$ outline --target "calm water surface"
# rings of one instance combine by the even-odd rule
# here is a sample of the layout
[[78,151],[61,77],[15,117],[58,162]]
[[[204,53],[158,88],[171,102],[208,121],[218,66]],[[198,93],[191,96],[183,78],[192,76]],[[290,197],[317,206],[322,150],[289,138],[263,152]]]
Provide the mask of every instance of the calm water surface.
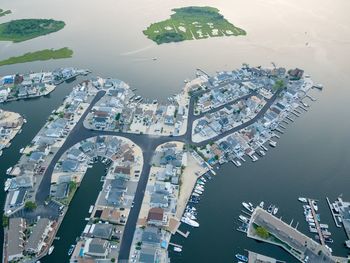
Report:
[[[228,19],[249,33],[246,37],[220,38],[156,46],[141,33],[150,23],[167,18],[171,13],[171,8],[192,5],[213,5],[212,1],[179,0],[175,2],[170,0],[123,1],[117,0],[89,1],[1,0],[1,8],[11,9],[13,14],[0,19],[5,22],[12,19],[37,17],[64,20],[67,25],[61,32],[16,44],[0,42],[0,59],[46,48],[71,47],[75,53],[72,59],[30,63],[0,67],[0,75],[23,72],[53,69],[57,67],[72,66],[91,69],[98,76],[119,78],[127,82],[144,97],[163,99],[181,90],[184,79],[193,77],[197,67],[211,73],[220,70],[237,68],[244,62],[254,65],[270,66],[272,61],[281,66],[303,68],[317,81],[325,85],[323,93],[316,92],[317,102],[312,103],[312,108],[292,125],[288,125],[287,131],[278,142],[278,147],[269,151],[268,155],[255,163],[248,162],[238,169],[229,164],[218,170],[218,176],[207,185],[203,199],[198,207],[200,228],[191,231],[189,238],[175,237],[174,241],[185,246],[181,255],[171,255],[174,262],[232,262],[235,253],[249,249],[292,262],[296,261],[278,248],[254,242],[235,230],[242,201],[276,203],[280,208],[280,215],[286,221],[300,222],[298,228],[306,233],[307,226],[303,218],[302,208],[296,198],[301,195],[309,196],[320,200],[321,221],[330,225],[335,243],[331,246],[336,254],[344,256],[349,252],[344,248],[345,233],[335,228],[325,201],[326,195],[333,199],[342,193],[345,200],[350,200],[349,158],[350,154],[349,131],[350,94],[349,90],[350,76],[350,18],[348,14],[350,2],[345,0],[302,1],[274,0],[219,0],[214,3]],[[3,108],[24,114],[28,121],[11,146],[0,159],[1,184],[6,179],[5,172],[8,167],[14,165],[20,156],[19,149],[30,142],[50,114],[70,91],[73,84],[64,84],[56,89],[49,97],[5,104]],[[56,244],[55,259],[65,262],[67,249],[76,234],[82,231],[85,221],[78,220],[74,212],[69,212],[59,233],[61,240]],[[92,201],[86,202],[87,198],[95,199],[82,189],[74,200],[74,204],[82,204],[82,216]],[[96,187],[89,179],[82,183],[88,189]],[[3,204],[4,195],[2,191],[0,198]]]

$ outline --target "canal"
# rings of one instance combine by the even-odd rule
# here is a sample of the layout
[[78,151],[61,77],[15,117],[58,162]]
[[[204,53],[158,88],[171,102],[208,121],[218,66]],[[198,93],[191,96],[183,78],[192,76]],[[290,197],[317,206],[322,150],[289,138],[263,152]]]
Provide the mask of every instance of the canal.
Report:
[[60,263],[69,261],[69,257],[67,253],[71,245],[76,244],[76,240],[82,233],[87,222],[84,219],[91,216],[88,213],[90,205],[94,205],[98,195],[102,188],[103,182],[101,182],[101,177],[105,175],[106,167],[102,162],[98,162],[93,165],[93,167],[88,169],[84,177],[80,186],[76,192],[58,232],[56,236],[60,238],[59,240],[55,240],[53,244],[55,248],[52,254],[43,258],[40,262],[49,263]]

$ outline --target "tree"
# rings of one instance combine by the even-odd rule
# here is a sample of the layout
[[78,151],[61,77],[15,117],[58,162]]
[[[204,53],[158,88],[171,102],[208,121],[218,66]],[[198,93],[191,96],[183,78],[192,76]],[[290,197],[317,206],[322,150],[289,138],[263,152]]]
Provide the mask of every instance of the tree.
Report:
[[34,202],[30,201],[27,201],[25,204],[25,209],[29,210],[33,210],[37,208],[37,206]]
[[269,236],[270,235],[267,229],[263,228],[265,227],[258,226],[256,229],[256,232],[258,236],[264,239],[267,239]]

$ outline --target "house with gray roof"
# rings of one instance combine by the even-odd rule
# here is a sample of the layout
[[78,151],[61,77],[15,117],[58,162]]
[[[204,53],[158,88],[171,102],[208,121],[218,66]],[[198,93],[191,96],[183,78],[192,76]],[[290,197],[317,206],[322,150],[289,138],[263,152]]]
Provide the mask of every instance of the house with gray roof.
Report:
[[105,258],[108,256],[109,252],[110,245],[108,241],[107,240],[103,240],[99,238],[91,238],[87,240],[84,247],[84,255],[90,256],[96,258]]
[[10,218],[9,223],[8,236],[7,234],[8,239],[7,243],[8,245],[6,250],[7,254],[8,261],[15,261],[23,257],[24,245],[24,240],[25,220],[22,218]]
[[92,226],[93,230],[92,233],[93,237],[98,238],[109,240],[111,238],[113,231],[114,228],[112,224],[107,224],[97,223],[99,224],[95,224]]

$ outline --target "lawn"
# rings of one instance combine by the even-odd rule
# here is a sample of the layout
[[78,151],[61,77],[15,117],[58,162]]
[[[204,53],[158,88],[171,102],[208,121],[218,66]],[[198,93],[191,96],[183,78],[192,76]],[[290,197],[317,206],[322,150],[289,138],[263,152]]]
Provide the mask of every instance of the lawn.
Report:
[[11,14],[11,10],[6,10],[6,11],[0,8],[0,17],[10,14]]
[[5,60],[0,61],[0,66],[15,64],[28,62],[39,61],[43,61],[47,60],[56,59],[71,58],[73,54],[72,50],[66,47],[65,48],[57,49],[58,50],[51,49],[47,49],[34,52],[30,52],[25,54],[21,56],[13,57],[11,57]]
[[58,21],[51,19],[20,19],[18,20],[12,20],[12,21],[0,24],[0,41],[6,41],[21,42],[58,31],[65,27],[65,23],[62,21]]
[[233,36],[246,35],[246,32],[242,29],[235,26],[229,22],[220,14],[218,9],[211,7],[197,7],[191,6],[182,8],[172,9],[174,12],[169,19],[152,24],[145,30],[143,32],[147,37],[159,44],[173,42],[178,42],[186,40],[203,39],[213,37]]

